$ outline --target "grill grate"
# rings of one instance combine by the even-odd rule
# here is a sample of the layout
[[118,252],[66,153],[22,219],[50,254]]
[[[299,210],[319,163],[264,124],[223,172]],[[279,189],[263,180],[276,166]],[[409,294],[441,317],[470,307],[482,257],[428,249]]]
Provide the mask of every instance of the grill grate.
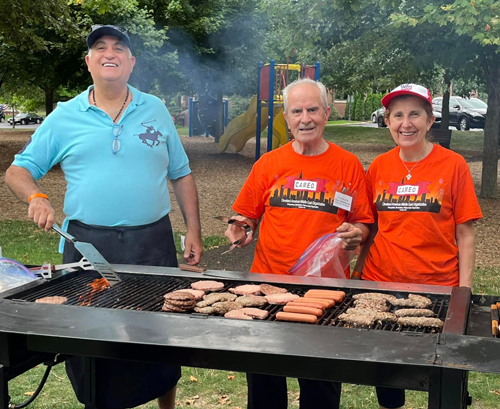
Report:
[[[189,288],[197,279],[190,278],[136,274],[120,274],[122,281],[116,284],[111,288],[98,292],[93,292],[91,285],[95,279],[99,279],[100,275],[92,271],[86,271],[65,280],[54,279],[35,288],[18,293],[10,298],[33,303],[37,299],[52,296],[63,296],[68,298],[67,305],[83,306],[93,308],[107,308],[127,310],[138,310],[156,312],[160,312],[164,302],[163,295],[171,291]],[[345,300],[340,304],[326,310],[322,316],[315,325],[341,327],[348,327],[343,322],[339,321],[338,316],[354,305],[353,295],[362,291],[340,288],[347,293]],[[376,323],[368,328],[376,330],[413,332],[420,333],[440,332],[440,330],[429,328],[402,327],[395,323]],[[433,303],[431,308],[437,317],[444,321],[449,305],[449,296],[431,295],[426,295]],[[302,296],[310,287],[299,285],[278,284],[282,287],[286,288],[292,293]],[[266,321],[275,321],[277,313],[284,308],[279,305],[268,305],[264,308],[270,313]],[[231,281],[225,284],[224,291],[242,284],[249,284],[249,282]],[[408,293],[390,293],[401,298],[407,297]],[[391,307],[391,312],[395,311],[398,307]],[[90,305],[84,305],[83,302],[90,302]],[[205,315],[192,312],[195,315]]]

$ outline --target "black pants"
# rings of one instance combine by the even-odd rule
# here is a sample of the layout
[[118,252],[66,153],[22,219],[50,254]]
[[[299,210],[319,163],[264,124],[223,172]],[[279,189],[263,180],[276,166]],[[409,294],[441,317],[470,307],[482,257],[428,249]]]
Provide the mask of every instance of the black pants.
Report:
[[[142,226],[113,228],[98,226],[89,226],[76,221],[70,221],[68,228],[68,232],[80,241],[92,243],[109,263],[177,267],[176,251],[170,222],[168,215],[153,224]],[[121,409],[134,407],[148,402],[165,394],[176,385],[181,375],[180,366],[139,362],[135,361],[95,358],[93,362],[95,370],[95,407],[102,409]],[[66,371],[79,401],[88,404],[84,399],[85,357],[76,356],[66,361]],[[82,256],[71,243],[66,243],[63,256],[63,262],[68,263],[80,260]]]
[[380,405],[388,409],[399,408],[405,405],[405,390],[403,389],[376,387],[376,391],[379,405]]
[[[287,386],[285,377],[247,373],[248,393],[248,409],[286,409],[288,405]],[[339,409],[341,391],[341,383],[335,382],[304,379],[298,378],[300,389],[300,409]]]

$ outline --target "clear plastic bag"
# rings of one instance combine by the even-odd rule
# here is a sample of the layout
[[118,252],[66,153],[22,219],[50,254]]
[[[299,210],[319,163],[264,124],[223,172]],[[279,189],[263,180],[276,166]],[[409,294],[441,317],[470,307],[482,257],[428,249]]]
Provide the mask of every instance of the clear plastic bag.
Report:
[[290,268],[289,272],[294,275],[316,277],[341,278],[350,278],[346,275],[345,271],[356,254],[354,251],[345,251],[342,246],[342,240],[338,237],[338,233],[334,232],[323,236],[311,244],[297,262]]
[[14,260],[8,258],[4,258],[0,257],[0,292],[2,292],[38,279],[30,270],[20,263]]

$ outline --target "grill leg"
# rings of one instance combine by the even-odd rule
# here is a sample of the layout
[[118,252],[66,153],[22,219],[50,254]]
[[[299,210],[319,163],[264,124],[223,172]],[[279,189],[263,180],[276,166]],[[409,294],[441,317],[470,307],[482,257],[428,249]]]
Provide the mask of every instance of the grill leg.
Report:
[[437,368],[432,371],[429,388],[428,409],[466,409],[468,402],[467,381],[468,383],[468,371],[464,371],[451,369],[443,369]]
[[85,409],[96,409],[96,369],[95,358],[91,357],[84,357],[84,371],[85,375],[84,380],[84,399]]
[[10,400],[8,393],[8,382],[6,374],[5,367],[2,365],[0,365],[0,409],[8,409],[9,400]]

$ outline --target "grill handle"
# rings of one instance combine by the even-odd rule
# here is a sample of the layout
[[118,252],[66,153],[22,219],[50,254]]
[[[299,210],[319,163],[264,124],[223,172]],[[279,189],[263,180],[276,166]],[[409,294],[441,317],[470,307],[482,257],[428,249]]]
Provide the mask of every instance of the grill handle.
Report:
[[62,236],[68,241],[72,243],[75,243],[76,241],[75,237],[74,237],[68,233],[63,231],[58,225],[54,223],[52,227],[52,229]]

